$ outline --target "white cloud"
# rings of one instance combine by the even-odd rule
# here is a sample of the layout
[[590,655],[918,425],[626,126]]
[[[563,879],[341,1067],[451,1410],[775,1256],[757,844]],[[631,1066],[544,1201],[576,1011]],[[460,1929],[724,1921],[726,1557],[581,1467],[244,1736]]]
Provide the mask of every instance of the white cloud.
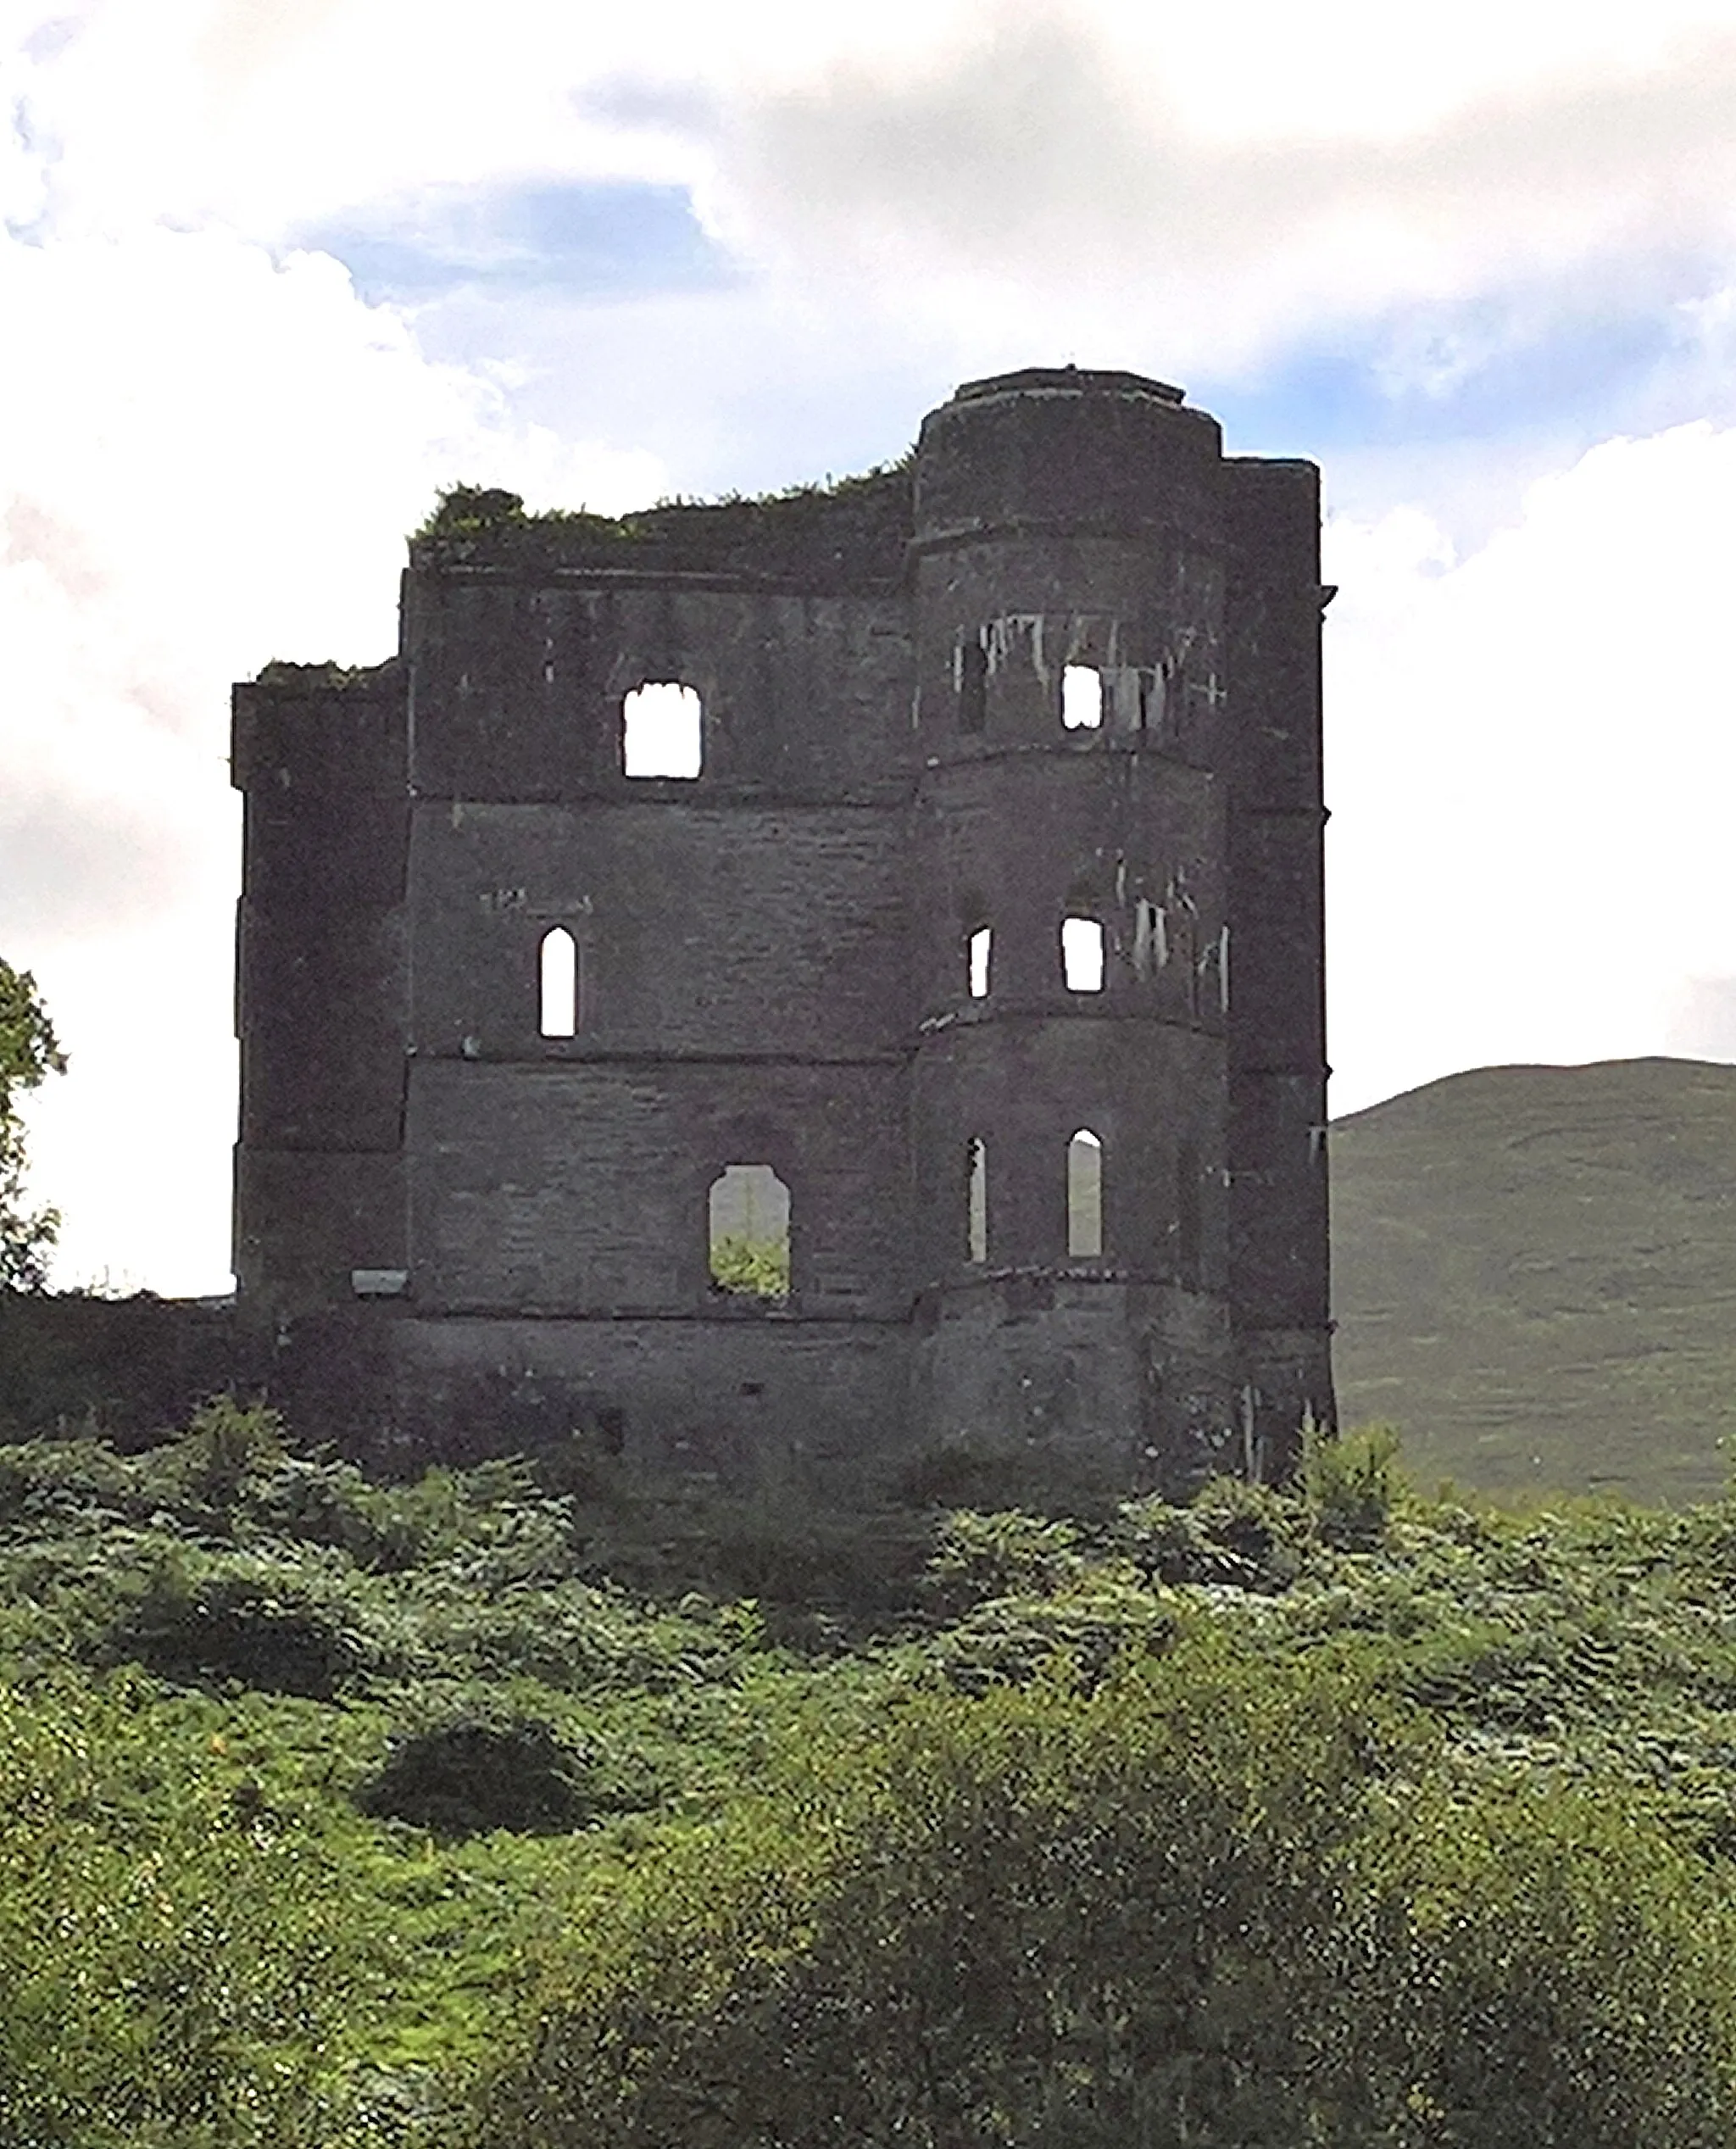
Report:
[[666,482],[654,459],[636,451],[573,448],[515,423],[498,394],[475,376],[428,365],[401,320],[361,306],[336,263],[308,255],[282,260],[222,231],[160,228],[33,245],[0,238],[0,316],[32,329],[0,342],[0,627],[8,666],[0,751],[0,949],[37,975],[73,1062],[33,1106],[37,1189],[65,1212],[63,1278],[121,1271],[167,1288],[219,1288],[226,1267],[225,1147],[233,1123],[229,929],[238,869],[237,823],[226,774],[228,687],[274,656],[375,662],[392,651],[403,532],[424,515],[439,482],[461,477],[514,483],[533,495],[617,507],[654,495]]
[[1736,584],[1736,432],[1696,423],[1648,439],[1611,441],[1529,491],[1519,521],[1462,561],[1420,510],[1328,527],[1327,574],[1344,587],[1327,622],[1330,986],[1338,1111],[1455,1068],[1497,1061],[1584,1060],[1681,1048],[1680,1007],[1693,980],[1736,974],[1736,861],[1729,802],[1736,794],[1736,679],[1728,656],[1729,589]]
[[818,81],[740,99],[729,111],[718,168],[720,211],[734,237],[836,279],[863,275],[909,292],[909,306],[960,323],[1029,315],[1038,292],[1063,332],[1104,352],[1162,342],[1173,365],[1253,364],[1282,340],[1407,303],[1446,303],[1574,275],[1617,291],[1637,253],[1661,247],[1694,259],[1736,258],[1736,143],[1728,120],[1736,85],[1736,21],[1728,7],[1681,12],[1674,36],[1635,40],[1631,11],[1593,10],[1580,37],[1561,30],[1547,65],[1536,40],[1504,42],[1492,18],[1438,17],[1444,49],[1423,12],[1387,8],[1383,31],[1361,9],[1195,11],[1176,47],[1111,9],[1010,8],[977,17],[978,35],[915,71],[841,62]]
[[[0,750],[0,952],[36,970],[75,1062],[33,1105],[40,1192],[67,1211],[64,1272],[209,1289],[223,1280],[233,1085],[228,950],[237,825],[224,763],[228,683],[274,655],[370,661],[389,650],[401,539],[440,482],[464,476],[607,509],[696,484],[792,478],[893,452],[949,378],[1054,356],[1174,369],[1260,365],[1295,339],[1390,318],[1393,382],[1446,389],[1531,332],[1559,287],[1675,320],[1711,408],[1723,388],[1736,265],[1736,9],[1728,0],[1471,0],[1445,14],[1355,0],[1320,5],[897,0],[856,12],[782,0],[648,0],[632,8],[520,1],[230,0],[63,0],[10,8],[0,29],[0,631],[8,668]],[[1335,527],[1331,683],[1335,1040],[1343,1106],[1481,1059],[1631,1052],[1723,1032],[1720,982],[1736,975],[1721,820],[1735,732],[1714,621],[1732,584],[1733,434],[1702,426],[1607,445],[1532,489],[1511,526],[1457,558],[1441,532],[1477,525],[1419,484],[1360,496],[1431,504]],[[681,182],[758,277],[706,298],[659,294],[603,312],[457,301],[426,327],[470,319],[465,364],[432,364],[416,326],[360,303],[335,262],[289,248],[322,216],[434,187],[591,175]],[[1444,338],[1427,308],[1490,302]],[[1500,493],[1467,449],[1464,498]],[[533,393],[559,429],[524,421]]]

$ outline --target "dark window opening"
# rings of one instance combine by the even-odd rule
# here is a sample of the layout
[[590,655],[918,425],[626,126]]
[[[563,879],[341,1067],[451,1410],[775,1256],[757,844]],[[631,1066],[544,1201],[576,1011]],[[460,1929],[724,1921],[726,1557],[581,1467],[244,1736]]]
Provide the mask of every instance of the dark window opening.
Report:
[[1133,966],[1137,977],[1148,982],[1157,970],[1167,965],[1169,956],[1166,914],[1161,906],[1143,897],[1136,901]]
[[967,732],[981,732],[986,729],[987,707],[988,656],[980,639],[973,638],[960,644],[958,654],[958,699],[960,729]]
[[974,1264],[986,1263],[988,1257],[988,1210],[985,1144],[980,1138],[973,1138],[965,1147],[965,1247],[967,1261]]
[[737,1295],[771,1302],[786,1300],[791,1288],[789,1190],[770,1164],[730,1164],[710,1185],[709,1200],[709,1272],[713,1288]]

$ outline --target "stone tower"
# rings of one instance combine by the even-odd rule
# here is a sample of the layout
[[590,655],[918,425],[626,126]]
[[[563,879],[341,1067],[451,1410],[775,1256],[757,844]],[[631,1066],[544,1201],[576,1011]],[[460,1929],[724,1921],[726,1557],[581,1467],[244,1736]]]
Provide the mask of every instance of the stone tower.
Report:
[[[278,665],[236,691],[235,769],[248,803],[237,994],[244,1089],[236,1177],[236,1269],[243,1307],[276,1328],[286,1367],[341,1367],[338,1391],[419,1446],[588,1426],[632,1459],[743,1478],[802,1462],[851,1474],[945,1443],[1081,1449],[1126,1477],[1181,1485],[1210,1467],[1283,1468],[1305,1415],[1331,1422],[1324,1115],[1317,471],[1308,463],[1224,458],[1217,424],[1155,381],[1066,368],[971,383],[927,419],[910,464],[826,491],[624,517],[526,516],[510,495],[459,494],[412,544],[398,656],[370,672]],[[717,1233],[754,1189],[787,1239],[787,1289],[721,1286]],[[648,755],[633,727],[656,697],[671,729]]]

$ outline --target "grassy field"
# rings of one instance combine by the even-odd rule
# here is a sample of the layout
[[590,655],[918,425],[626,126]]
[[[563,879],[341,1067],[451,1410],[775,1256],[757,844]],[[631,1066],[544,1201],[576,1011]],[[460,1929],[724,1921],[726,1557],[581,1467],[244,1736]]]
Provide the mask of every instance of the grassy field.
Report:
[[1413,1495],[1378,1438],[1319,1452],[1292,1492],[1218,1484],[1188,1508],[1105,1500],[1085,1513],[698,1514],[609,1491],[576,1456],[566,1493],[512,1463],[389,1486],[286,1445],[268,1415],[217,1405],[171,1445],[130,1458],[86,1440],[0,1450],[0,2140],[41,2149],[686,2149],[960,2142],[1242,2149],[1252,2140],[1448,2149],[1565,2142],[1722,2149],[1736,2134],[1735,1512],[1563,1502],[1529,1513]]
[[1736,1424],[1736,1067],[1652,1058],[1574,1067],[1495,1067],[1453,1076],[1335,1123],[1332,1132],[1336,1361],[1341,1405],[1348,1420],[1388,1419],[1399,1425],[1413,1473],[1496,1489],[1532,1484],[1621,1492],[1644,1500],[1689,1501],[1717,1493],[1731,1468]]

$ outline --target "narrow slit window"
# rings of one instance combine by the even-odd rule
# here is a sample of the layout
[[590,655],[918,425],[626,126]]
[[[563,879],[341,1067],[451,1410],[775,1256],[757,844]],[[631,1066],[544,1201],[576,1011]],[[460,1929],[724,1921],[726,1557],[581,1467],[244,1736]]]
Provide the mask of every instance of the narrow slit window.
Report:
[[539,950],[540,1032],[544,1038],[569,1038],[576,1035],[578,1021],[578,971],[577,949],[572,933],[558,925],[543,934]]
[[1062,921],[1061,934],[1062,964],[1066,987],[1070,992],[1098,993],[1104,989],[1104,927],[1099,921],[1080,916],[1069,916]]
[[1063,727],[1070,730],[1100,728],[1104,720],[1104,683],[1101,673],[1094,668],[1079,665],[1066,665],[1062,671],[1061,713]]
[[1136,903],[1133,966],[1138,977],[1148,981],[1158,969],[1168,964],[1166,918],[1163,907],[1143,897]]
[[988,1206],[986,1150],[983,1140],[974,1137],[966,1146],[965,1171],[965,1243],[967,1261],[974,1264],[986,1263],[988,1257]]
[[988,668],[987,653],[979,639],[973,637],[960,644],[958,654],[958,699],[960,729],[967,732],[981,732],[986,729]]
[[1103,1254],[1103,1154],[1100,1139],[1089,1129],[1079,1129],[1071,1137],[1067,1151],[1068,1254],[1072,1259],[1097,1259]]
[[622,766],[626,777],[694,778],[700,775],[703,763],[703,712],[699,694],[691,687],[665,682],[644,683],[625,696],[622,721]]
[[985,999],[990,991],[993,930],[984,926],[971,933],[967,942],[968,993],[972,999]]
[[788,1189],[769,1163],[730,1164],[711,1184],[709,1199],[709,1272],[713,1288],[732,1294],[775,1303],[787,1299],[791,1286],[790,1229],[791,1203]]

